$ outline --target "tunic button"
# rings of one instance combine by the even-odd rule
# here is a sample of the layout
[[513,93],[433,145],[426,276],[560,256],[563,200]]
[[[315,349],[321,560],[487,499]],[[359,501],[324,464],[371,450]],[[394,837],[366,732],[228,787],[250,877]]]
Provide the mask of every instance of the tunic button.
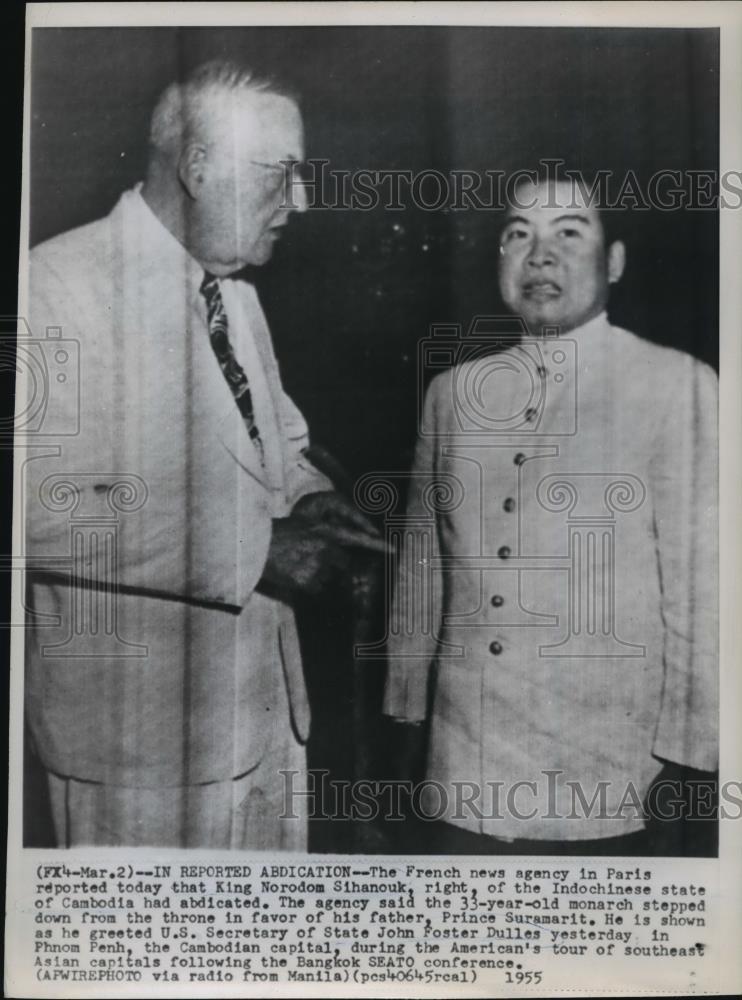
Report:
[[502,559],[507,559],[511,553],[511,549],[507,546],[503,546],[498,549],[498,556]]
[[515,500],[509,497],[505,499],[503,505],[503,509],[507,512],[512,512],[515,508]]
[[514,463],[518,466],[522,465],[526,460],[526,455],[523,453],[517,453],[514,457]]
[[503,606],[504,602],[504,598],[500,595],[493,595],[491,599],[491,603],[493,607],[499,608],[499,607]]
[[494,655],[499,655],[502,651],[503,648],[500,642],[494,640],[489,647],[490,652]]

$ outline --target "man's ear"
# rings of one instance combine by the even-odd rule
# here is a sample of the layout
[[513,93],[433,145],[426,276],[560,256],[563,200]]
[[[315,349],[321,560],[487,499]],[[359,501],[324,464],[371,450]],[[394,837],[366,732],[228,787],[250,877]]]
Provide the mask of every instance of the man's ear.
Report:
[[199,197],[204,178],[204,172],[206,153],[205,147],[199,143],[187,142],[182,151],[178,163],[178,175],[180,180],[189,196],[195,200]]
[[609,247],[607,253],[607,274],[609,284],[617,283],[621,278],[624,272],[626,260],[626,251],[625,244],[619,240],[615,240]]

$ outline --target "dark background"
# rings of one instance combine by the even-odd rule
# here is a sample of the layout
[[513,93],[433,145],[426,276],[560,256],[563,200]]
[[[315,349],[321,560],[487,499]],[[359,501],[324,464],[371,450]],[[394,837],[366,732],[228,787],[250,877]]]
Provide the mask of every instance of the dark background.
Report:
[[[643,181],[659,169],[718,170],[718,33],[714,30],[625,29],[344,27],[284,28],[36,29],[32,40],[31,243],[107,214],[122,191],[143,177],[149,116],[156,97],[168,82],[202,60],[219,55],[237,56],[292,83],[302,95],[309,157],[329,159],[331,169],[479,170],[533,167],[543,157],[563,157],[572,167],[633,171]],[[315,440],[330,450],[355,477],[365,472],[407,468],[416,429],[416,351],[431,322],[468,323],[475,314],[501,312],[495,277],[498,218],[493,212],[426,212],[408,205],[400,212],[315,210],[293,220],[271,263],[254,276],[272,329],[285,386],[307,417]],[[611,320],[653,340],[678,346],[715,365],[718,357],[718,221],[716,212],[649,212],[633,212],[627,220],[628,268],[611,304]],[[337,774],[353,768],[353,688],[347,643],[348,606],[339,604],[304,631],[315,701],[315,736],[309,752],[316,766],[327,760]],[[371,670],[371,703],[378,693],[379,667]],[[315,846],[343,846],[336,833],[334,842],[315,839]]]
[[[341,27],[336,28],[102,29],[40,29],[33,38],[32,200],[31,238],[34,243],[109,212],[121,192],[143,177],[149,114],[161,88],[190,66],[215,55],[235,55],[288,79],[302,94],[309,157],[329,159],[331,169],[486,170],[530,167],[544,157],[561,157],[577,167],[633,170],[643,179],[660,169],[718,169],[718,36],[714,30]],[[354,472],[405,466],[415,433],[415,347],[432,322],[468,323],[474,313],[500,310],[495,279],[497,217],[491,212],[428,212],[408,206],[403,212],[318,210],[294,219],[271,264],[256,274],[288,390],[308,417],[315,439],[331,449]],[[713,363],[717,356],[717,216],[713,211],[631,213],[628,270],[612,304],[612,320],[649,338],[680,346]]]

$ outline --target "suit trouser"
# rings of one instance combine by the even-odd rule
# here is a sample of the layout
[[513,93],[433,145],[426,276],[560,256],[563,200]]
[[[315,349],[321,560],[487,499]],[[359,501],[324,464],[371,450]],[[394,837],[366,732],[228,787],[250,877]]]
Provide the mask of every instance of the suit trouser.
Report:
[[259,764],[246,774],[229,780],[194,785],[158,788],[128,787],[111,785],[48,774],[52,814],[58,847],[71,847],[81,845],[114,846],[160,846],[244,850],[282,850],[301,851],[307,849],[307,821],[304,796],[295,796],[286,802],[286,782],[280,770],[306,773],[306,750],[296,739],[287,720],[279,735],[275,735]]

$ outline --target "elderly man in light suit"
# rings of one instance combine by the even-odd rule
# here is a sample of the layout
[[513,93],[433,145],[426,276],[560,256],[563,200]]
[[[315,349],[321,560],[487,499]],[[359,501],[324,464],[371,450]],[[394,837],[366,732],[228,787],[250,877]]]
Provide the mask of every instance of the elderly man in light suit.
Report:
[[[429,715],[428,794],[420,799],[424,816],[436,818],[416,847],[435,851],[628,854],[647,852],[643,800],[665,762],[712,771],[717,761],[716,376],[707,366],[676,350],[658,346],[611,325],[605,313],[610,286],[622,277],[626,251],[622,241],[607,241],[601,215],[578,183],[533,179],[518,186],[501,235],[499,281],[505,304],[525,322],[529,334],[497,355],[480,346],[469,359],[435,378],[427,394],[409,496],[410,542],[430,526],[427,559],[402,554],[391,624],[385,712],[413,733]],[[436,507],[432,482],[447,486],[450,503]]]
[[[80,344],[79,432],[27,463],[25,487],[30,620],[27,632],[26,703],[31,738],[48,775],[57,844],[81,844],[300,849],[306,845],[306,822],[282,818],[284,782],[279,770],[304,771],[309,712],[291,600],[296,593],[316,594],[345,566],[347,546],[380,547],[373,529],[306,458],[307,430],[303,417],[283,391],[269,333],[255,290],[237,271],[267,262],[292,212],[307,208],[303,190],[283,164],[303,158],[302,120],[295,100],[273,84],[230,62],[212,62],[165,91],[153,113],[146,180],[123,195],[107,217],[38,246],[31,254],[29,293],[31,326],[41,337],[50,326]],[[97,543],[70,551],[70,526],[97,523]],[[56,412],[60,428],[77,415]]]

